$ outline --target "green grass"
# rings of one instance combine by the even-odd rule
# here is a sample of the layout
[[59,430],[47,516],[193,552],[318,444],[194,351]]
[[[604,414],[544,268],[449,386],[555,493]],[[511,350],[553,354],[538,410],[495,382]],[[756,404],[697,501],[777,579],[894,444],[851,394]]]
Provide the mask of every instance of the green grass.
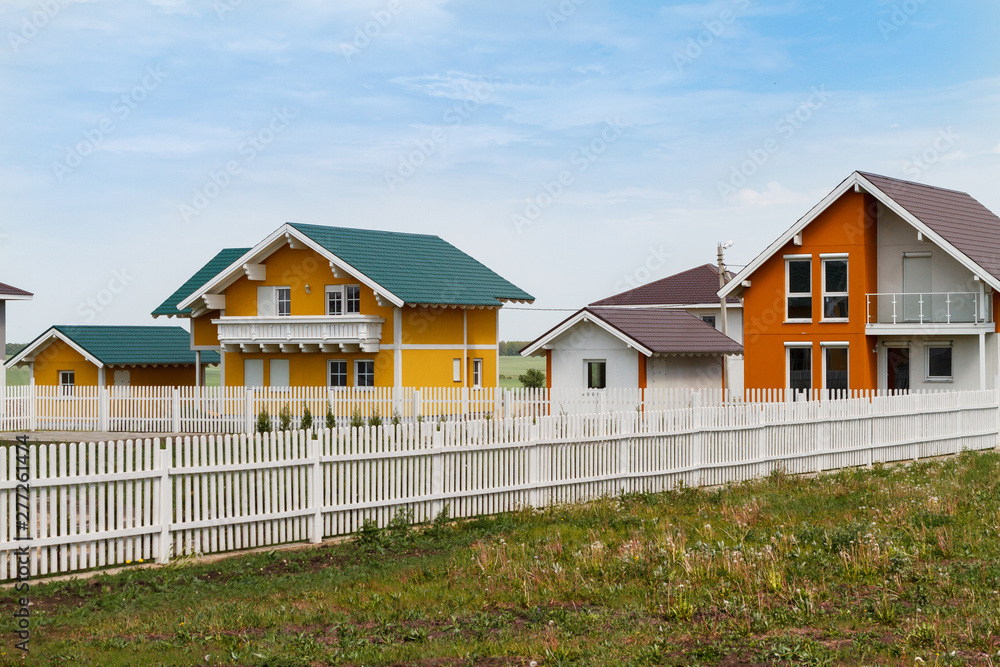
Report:
[[[457,522],[441,522],[417,532],[401,524],[387,531],[367,530],[350,542],[302,550],[248,555],[210,564],[174,566],[33,587],[33,665],[526,665],[533,659],[540,665],[994,665],[1000,645],[1000,455],[992,452],[906,466],[851,470],[809,479],[774,474],[762,481],[709,491],[684,489],[658,495],[630,495],[592,503]],[[17,664],[7,630],[0,664]],[[15,592],[1,593],[7,609],[12,611]]]
[[500,376],[500,387],[505,388],[511,388],[523,386],[517,378],[531,368],[537,369],[544,373],[546,365],[544,357],[530,357],[526,358],[519,356],[499,356]]

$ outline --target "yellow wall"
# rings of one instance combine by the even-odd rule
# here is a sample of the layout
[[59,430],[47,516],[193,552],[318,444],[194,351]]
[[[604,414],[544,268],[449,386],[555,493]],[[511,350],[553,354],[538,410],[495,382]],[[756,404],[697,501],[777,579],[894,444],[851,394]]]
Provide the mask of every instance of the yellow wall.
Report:
[[[53,386],[59,384],[59,371],[75,371],[75,386],[97,386],[99,375],[98,367],[86,359],[78,352],[59,339],[45,348],[38,354],[34,363],[34,380],[37,385]],[[105,368],[105,382],[109,387],[114,384],[114,370],[128,370],[130,374],[130,386],[193,386],[196,381],[194,364],[183,366],[159,366],[153,367],[129,366]]]
[[211,311],[210,313],[191,319],[191,330],[193,333],[193,344],[196,346],[208,346],[219,347],[218,330],[217,325],[211,323],[213,319],[217,319],[220,315],[219,311]]
[[273,359],[287,359],[289,363],[289,381],[292,386],[326,386],[328,382],[327,369],[329,360],[346,360],[348,364],[348,386],[354,386],[354,360],[373,360],[375,364],[375,387],[393,387],[393,350],[384,350],[376,354],[366,353],[343,354],[307,353],[279,354],[247,353],[226,353],[225,358],[226,386],[244,386],[244,359],[264,359],[264,384],[269,387],[271,381],[269,361]]
[[402,310],[402,340],[404,344],[448,344],[461,345],[463,338],[463,310],[456,308],[439,308],[405,307]]

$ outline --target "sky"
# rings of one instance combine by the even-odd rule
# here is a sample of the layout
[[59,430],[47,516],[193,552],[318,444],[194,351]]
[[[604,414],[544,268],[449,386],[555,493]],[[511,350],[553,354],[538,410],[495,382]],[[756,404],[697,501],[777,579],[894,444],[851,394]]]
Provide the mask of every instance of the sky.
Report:
[[252,0],[2,0],[0,15],[0,281],[34,292],[34,301],[9,303],[7,340],[24,343],[52,324],[168,324],[148,314],[222,247],[252,246],[287,221],[440,235],[537,298],[534,305],[503,309],[501,338],[530,340],[585,303],[714,260],[718,241],[734,241],[726,259],[734,268],[747,263],[855,169],[966,191],[1000,213],[1000,40],[1000,2],[993,0],[818,1],[717,0],[701,3],[581,0],[361,0],[261,2]]

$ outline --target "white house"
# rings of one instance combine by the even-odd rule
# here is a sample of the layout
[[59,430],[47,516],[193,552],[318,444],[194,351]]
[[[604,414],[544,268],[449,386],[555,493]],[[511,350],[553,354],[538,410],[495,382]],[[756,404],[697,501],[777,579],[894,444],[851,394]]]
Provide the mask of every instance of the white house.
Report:
[[[32,300],[33,294],[18,288],[0,282],[0,351],[4,352],[4,359],[6,359],[6,302],[9,300]],[[0,389],[6,386],[6,373],[0,370]]]

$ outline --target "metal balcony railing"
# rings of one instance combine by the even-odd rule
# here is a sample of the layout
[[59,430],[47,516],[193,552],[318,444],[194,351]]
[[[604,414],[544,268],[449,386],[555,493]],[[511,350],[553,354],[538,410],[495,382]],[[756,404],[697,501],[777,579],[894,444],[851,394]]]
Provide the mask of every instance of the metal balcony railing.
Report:
[[875,293],[867,295],[867,324],[969,324],[984,323],[990,321],[989,307],[983,307],[980,292],[929,292],[927,293]]

